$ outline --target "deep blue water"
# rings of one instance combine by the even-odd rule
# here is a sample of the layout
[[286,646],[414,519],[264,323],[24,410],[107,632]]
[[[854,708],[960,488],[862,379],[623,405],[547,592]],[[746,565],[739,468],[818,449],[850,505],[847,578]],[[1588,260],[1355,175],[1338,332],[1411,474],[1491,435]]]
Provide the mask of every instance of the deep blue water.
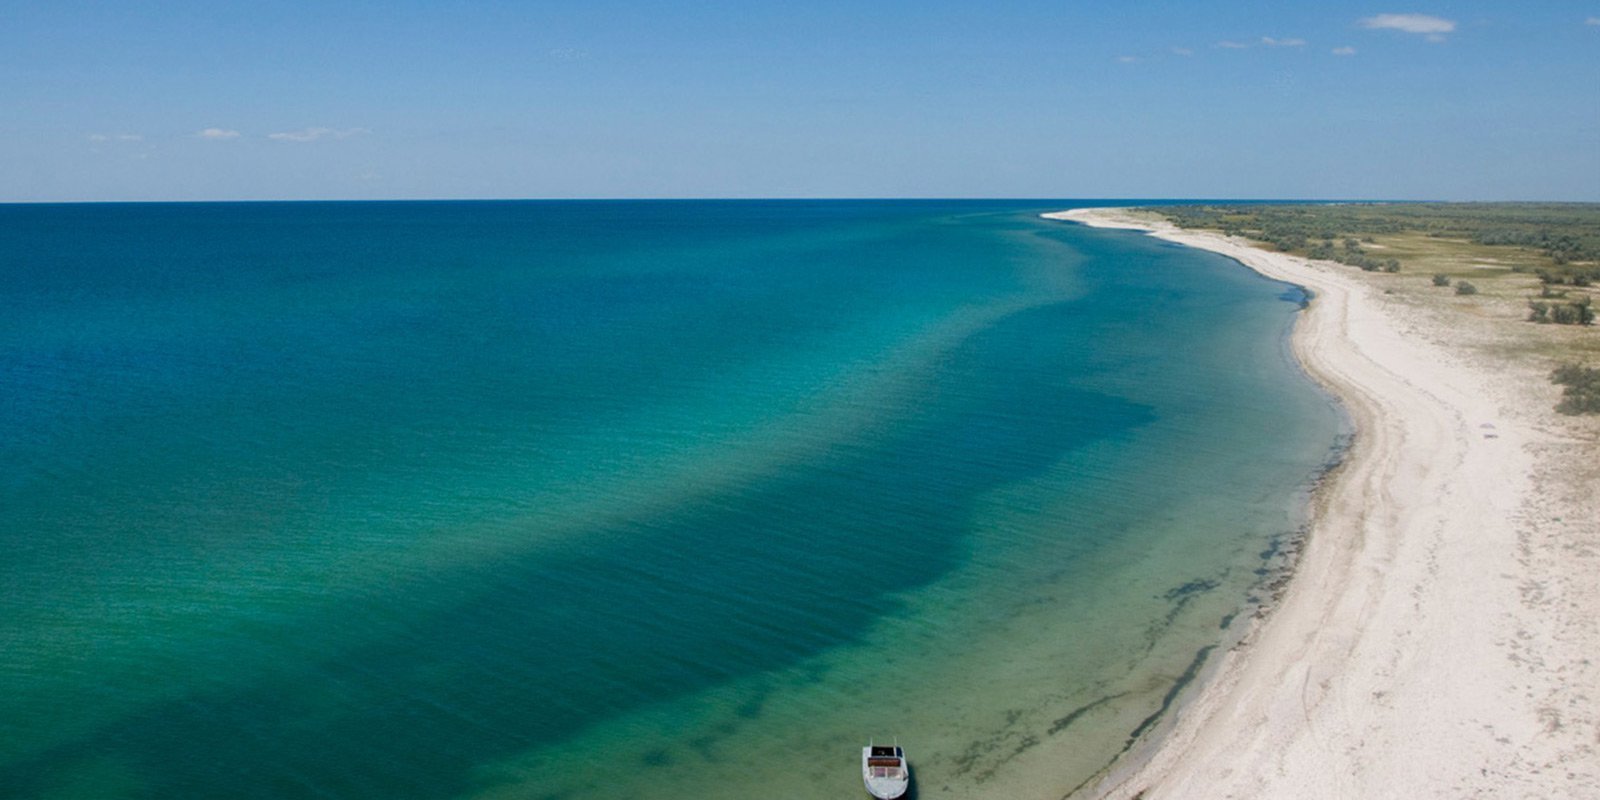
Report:
[[[0,206],[0,797],[722,797],[743,741],[771,742],[805,758],[839,744],[842,768],[762,777],[782,797],[832,796],[852,790],[860,708],[845,700],[908,651],[870,724],[926,744],[918,764],[923,796],[968,796],[980,772],[954,750],[993,733],[992,711],[1116,694],[1122,706],[1080,750],[1112,752],[1193,654],[1247,598],[1264,548],[1296,524],[1301,490],[1330,453],[1339,419],[1288,358],[1282,343],[1301,296],[1214,255],[1037,218],[1074,202],[777,201],[765,202],[470,202]],[[1044,673],[962,690],[978,640],[985,655]],[[1075,641],[1070,669],[1038,649],[1051,639]]]

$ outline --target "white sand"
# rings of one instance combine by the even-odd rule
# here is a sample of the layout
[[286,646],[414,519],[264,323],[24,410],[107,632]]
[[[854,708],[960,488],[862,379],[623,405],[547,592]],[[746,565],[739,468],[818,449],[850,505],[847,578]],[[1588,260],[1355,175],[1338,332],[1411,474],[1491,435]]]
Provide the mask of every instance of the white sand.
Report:
[[1225,254],[1264,274],[1312,289],[1315,299],[1294,332],[1294,349],[1309,372],[1343,400],[1356,425],[1356,440],[1348,459],[1318,494],[1310,536],[1296,573],[1276,608],[1227,655],[1149,747],[1120,764],[1092,791],[1108,798],[1600,798],[1600,481],[1595,480],[1593,424],[1563,421],[1550,410],[1556,396],[1541,372],[1451,348],[1436,320],[1383,293],[1371,278],[1347,267],[1268,252],[1217,234],[1188,231],[1112,209],[1082,209],[1047,216],[1098,226],[1143,228],[1160,238]]

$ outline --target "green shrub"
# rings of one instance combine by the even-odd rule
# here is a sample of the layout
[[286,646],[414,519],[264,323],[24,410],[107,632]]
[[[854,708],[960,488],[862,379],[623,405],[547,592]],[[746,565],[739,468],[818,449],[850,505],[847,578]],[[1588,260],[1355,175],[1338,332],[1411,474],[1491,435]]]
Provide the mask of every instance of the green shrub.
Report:
[[1456,283],[1456,295],[1472,295],[1477,293],[1477,288],[1469,282],[1463,280]]
[[1435,274],[1432,279],[1433,285],[1441,287],[1449,286],[1451,282],[1451,278],[1447,275],[1441,274]]
[[1571,415],[1600,413],[1600,369],[1589,368],[1574,364],[1566,364],[1553,371],[1551,378],[1553,382],[1564,387],[1562,400],[1555,406],[1558,412]]
[[[1558,304],[1531,303],[1534,307],[1534,315],[1529,319],[1536,322],[1552,322],[1556,324],[1575,325],[1592,325],[1596,317],[1589,297],[1585,296],[1574,301]],[[1548,319],[1539,317],[1537,306],[1547,306]]]
[[1593,324],[1596,318],[1596,314],[1591,305],[1590,299],[1587,295],[1580,300],[1571,304],[1579,310],[1579,324],[1586,325]]

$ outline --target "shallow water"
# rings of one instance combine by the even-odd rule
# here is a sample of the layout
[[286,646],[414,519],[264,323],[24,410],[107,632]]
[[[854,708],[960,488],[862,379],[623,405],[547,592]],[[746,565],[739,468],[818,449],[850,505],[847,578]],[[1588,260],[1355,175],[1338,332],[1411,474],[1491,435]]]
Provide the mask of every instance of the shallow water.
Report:
[[35,797],[736,797],[760,790],[800,799],[858,792],[859,746],[896,735],[912,757],[920,797],[1062,794],[1124,748],[1253,592],[1273,541],[1299,525],[1304,491],[1338,436],[1339,416],[1293,365],[1284,344],[1299,298],[1228,260],[1137,236],[1038,219],[1069,203],[806,201],[0,206],[0,271],[4,271],[0,493],[0,795]]

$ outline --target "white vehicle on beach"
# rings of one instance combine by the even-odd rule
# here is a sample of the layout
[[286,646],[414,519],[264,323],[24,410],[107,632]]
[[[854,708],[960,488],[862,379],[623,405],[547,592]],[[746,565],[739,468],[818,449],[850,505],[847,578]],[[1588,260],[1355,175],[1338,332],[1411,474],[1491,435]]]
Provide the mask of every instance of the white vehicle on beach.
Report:
[[862,750],[862,767],[865,786],[871,796],[880,800],[894,800],[905,795],[909,787],[909,767],[902,749],[898,744],[890,746],[869,745]]

